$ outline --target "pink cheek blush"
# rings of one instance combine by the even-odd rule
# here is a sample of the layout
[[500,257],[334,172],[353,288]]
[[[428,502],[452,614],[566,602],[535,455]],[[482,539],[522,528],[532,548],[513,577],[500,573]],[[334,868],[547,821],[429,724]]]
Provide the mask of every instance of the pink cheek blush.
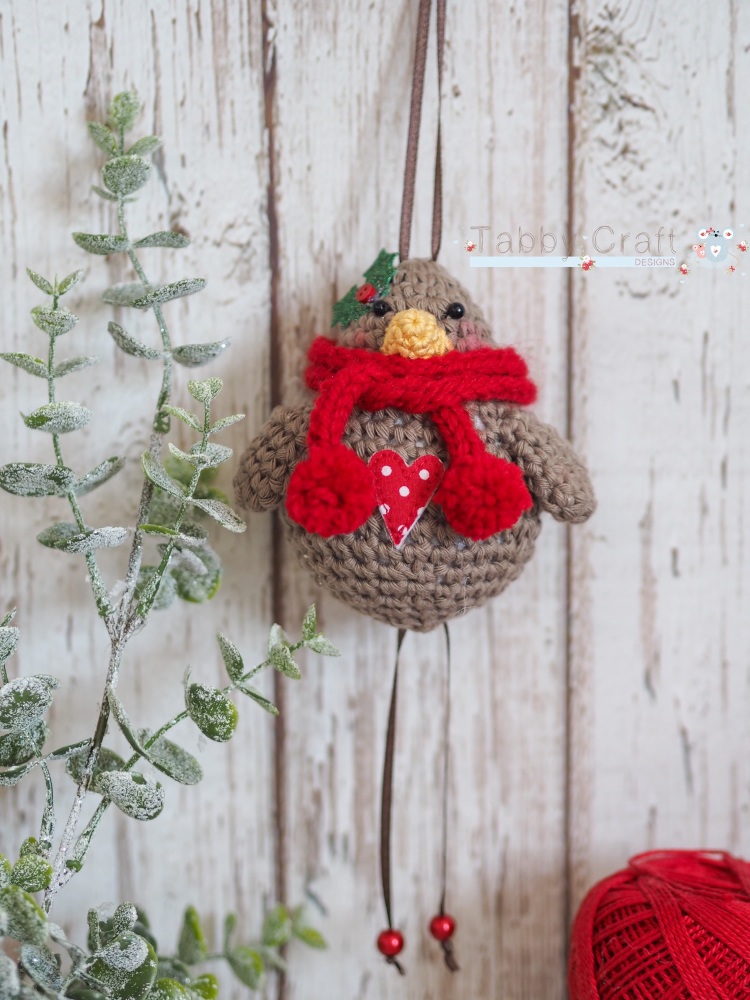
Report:
[[470,320],[465,320],[460,323],[458,328],[459,336],[455,345],[457,349],[462,352],[478,349],[482,346],[482,342],[477,332],[475,325]]

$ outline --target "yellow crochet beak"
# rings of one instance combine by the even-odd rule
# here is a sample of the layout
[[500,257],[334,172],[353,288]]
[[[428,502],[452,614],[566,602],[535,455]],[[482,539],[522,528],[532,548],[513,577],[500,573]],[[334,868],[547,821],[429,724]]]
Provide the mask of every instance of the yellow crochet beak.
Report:
[[413,359],[443,356],[454,348],[445,331],[438,323],[435,316],[426,311],[412,308],[395,313],[387,328],[381,350],[386,356],[394,354]]

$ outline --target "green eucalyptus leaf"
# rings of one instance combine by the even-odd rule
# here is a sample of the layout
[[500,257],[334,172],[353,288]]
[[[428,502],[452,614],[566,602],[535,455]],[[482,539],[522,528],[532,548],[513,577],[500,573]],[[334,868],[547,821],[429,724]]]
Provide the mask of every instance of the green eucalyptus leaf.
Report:
[[119,472],[124,466],[124,458],[113,456],[106,459],[87,474],[75,480],[72,491],[78,496],[86,495],[107,481]]
[[115,155],[118,150],[117,141],[115,136],[109,128],[103,124],[93,121],[86,124],[90,135],[99,148],[109,155]]
[[135,242],[134,246],[137,248],[152,248],[156,247],[177,248],[184,248],[190,244],[189,238],[178,232],[170,231],[159,231],[142,238]]
[[80,531],[76,524],[65,522],[59,522],[42,531],[36,538],[44,546],[73,554],[87,555],[97,549],[117,547],[123,543],[128,536],[128,528],[108,526]]
[[296,664],[289,648],[284,642],[270,641],[268,645],[268,660],[272,667],[276,670],[295,681],[299,680],[302,675],[299,668]]
[[9,957],[0,952],[0,996],[7,1000],[17,1000],[20,996],[21,987],[16,964]]
[[336,657],[341,655],[340,650],[322,634],[318,634],[305,641],[305,646],[314,652],[320,655]]
[[234,683],[238,683],[241,679],[245,671],[243,659],[236,645],[220,632],[216,637],[227,673],[230,679]]
[[138,918],[137,908],[131,903],[126,902],[119,905],[111,918],[107,923],[110,934],[104,939],[108,941],[112,938],[119,936],[122,932],[133,930]]
[[54,372],[55,378],[60,378],[72,373],[86,368],[96,363],[101,359],[97,356],[89,356],[87,357],[81,356],[69,359],[59,363],[55,367]]
[[324,937],[316,929],[309,927],[293,927],[292,933],[294,937],[310,947],[322,950],[327,948],[327,943]]
[[0,889],[10,884],[10,879],[12,867],[11,863],[4,855],[0,854]]
[[193,906],[188,906],[184,914],[182,927],[180,933],[178,945],[178,955],[181,961],[189,965],[195,964],[205,961],[208,951],[205,936],[201,927],[198,913]]
[[0,663],[4,663],[16,650],[20,636],[20,632],[17,627],[4,625],[0,627]]
[[187,367],[198,367],[215,359],[229,346],[230,340],[224,340],[210,343],[194,344],[182,346],[173,349],[172,356],[177,363]]
[[236,707],[221,691],[204,684],[193,683],[186,685],[185,698],[187,711],[190,717],[204,735],[215,742],[225,742],[233,736],[238,722],[238,715]]
[[37,429],[56,434],[68,433],[80,429],[88,424],[93,416],[92,411],[87,408],[76,403],[65,401],[44,404],[23,418],[25,425],[31,429]]
[[234,454],[231,448],[213,443],[207,443],[204,449],[199,441],[191,447],[189,455],[185,457],[191,464],[198,468],[214,468],[228,460]]
[[72,235],[75,242],[80,248],[92,254],[99,255],[107,255],[127,251],[130,246],[129,240],[125,237],[115,234],[88,234],[75,231]]
[[38,273],[27,267],[26,272],[28,276],[37,288],[46,294],[52,296],[54,293],[54,289],[52,285],[48,280]]
[[[197,555],[193,551],[191,547],[180,547],[176,545],[172,550],[169,567],[173,575],[176,570],[184,571],[193,576],[205,576],[207,572],[207,568]],[[167,548],[161,544],[159,547],[162,552]]]
[[96,910],[92,908],[87,911],[88,939],[88,946],[91,951],[98,951],[102,945],[101,936],[101,927],[98,914]]
[[214,975],[209,973],[205,973],[191,980],[190,987],[193,993],[201,1000],[217,1000],[219,993],[219,985],[218,981]]
[[126,332],[120,325],[113,321],[108,322],[108,332],[119,348],[129,355],[136,357],[152,360],[160,359],[163,355],[160,351],[149,347],[136,339]]
[[142,299],[147,290],[146,286],[139,282],[129,282],[114,285],[107,288],[102,294],[101,298],[104,303],[116,306],[120,306],[133,307],[137,301]]
[[107,191],[101,187],[97,185],[92,185],[92,191],[102,198],[109,201],[114,202],[118,202],[118,196]]
[[285,906],[278,904],[267,913],[263,923],[262,936],[262,943],[269,947],[281,947],[289,941],[292,931],[292,921]]
[[194,1000],[194,995],[189,988],[172,978],[160,977],[156,981],[148,995],[148,1000]]
[[88,977],[103,987],[109,1000],[144,1000],[148,996],[156,978],[157,966],[157,958],[153,948],[148,941],[131,931],[126,931],[120,935],[110,944],[95,953],[85,970]]
[[[187,965],[175,957],[163,956],[159,956],[158,963],[158,970],[157,975],[158,979],[171,979],[184,986],[190,984],[192,980],[191,971]],[[148,999],[151,1000],[151,994]]]
[[35,982],[44,988],[55,991],[60,991],[63,986],[63,980],[59,970],[59,964],[52,952],[47,947],[24,944],[21,950],[21,958],[24,969]]
[[[203,776],[202,768],[195,757],[178,745],[161,736],[152,744],[144,749],[144,755],[153,766],[179,783],[187,785],[194,785],[200,782]],[[150,737],[148,730],[139,730],[138,734],[142,747]]]
[[227,504],[217,500],[206,500],[193,497],[189,502],[211,516],[215,520],[224,527],[233,532],[238,533],[244,532],[247,526]]
[[[153,610],[164,610],[171,606],[177,596],[174,579],[170,572],[165,572],[161,580],[152,606]],[[146,590],[157,571],[157,566],[141,566],[135,590],[135,596],[138,601],[144,596]]]
[[[65,745],[54,750],[45,755],[45,759],[49,761],[67,760],[72,754],[77,752],[82,749],[88,750],[90,743],[90,739],[86,739],[72,744]],[[37,745],[41,745],[39,742]]]
[[214,597],[220,586],[223,574],[222,566],[219,558],[211,548],[206,545],[192,552],[193,558],[199,561],[202,566],[202,572],[198,572],[183,565],[177,565],[171,571],[178,597],[192,603],[202,603]]
[[146,476],[153,484],[166,492],[166,493],[179,498],[185,497],[185,488],[179,483],[170,477],[163,465],[159,462],[147,451],[142,454],[142,464],[143,470]]
[[181,420],[193,429],[200,432],[202,428],[195,416],[182,408],[166,404],[161,407],[162,411]]
[[34,760],[22,765],[0,771],[0,786],[6,786],[11,787],[17,784],[29,772],[38,765],[39,760]]
[[76,479],[75,474],[67,467],[32,463],[11,463],[0,467],[0,488],[16,495],[37,497],[44,496],[64,496],[70,491]]
[[149,178],[151,170],[151,163],[140,155],[126,154],[128,155],[114,157],[105,164],[102,170],[102,177],[106,188],[118,195],[127,195],[135,192],[145,185]]
[[43,858],[37,855],[28,855],[19,859],[13,867],[11,875],[11,882],[27,892],[33,893],[42,891],[49,886],[53,872],[52,866]]
[[49,708],[52,702],[52,695],[49,682],[39,676],[28,676],[15,679],[0,689],[0,729],[13,730],[30,730]]
[[223,387],[223,381],[219,378],[213,377],[205,380],[189,380],[187,387],[189,392],[194,399],[205,404],[211,402],[220,392]]
[[7,936],[16,940],[23,944],[42,946],[47,939],[47,923],[45,915],[32,896],[18,886],[11,885],[0,889],[0,909],[5,910],[7,921]]
[[302,637],[304,641],[312,638],[317,634],[317,612],[315,604],[312,604],[305,613],[302,624]]
[[250,698],[268,713],[274,716],[279,716],[279,709],[262,693],[247,682],[243,681],[236,684],[238,690]]
[[157,136],[145,136],[135,142],[127,151],[129,155],[147,156],[158,150],[162,146],[163,142],[161,138]]
[[222,418],[210,427],[210,434],[215,434],[222,431],[245,418],[245,414],[235,414]]
[[49,375],[47,364],[43,360],[24,353],[10,352],[0,353],[0,358],[14,365],[35,376],[47,379]]
[[164,805],[165,795],[162,785],[149,776],[145,776],[137,772],[109,772],[101,775],[99,782],[99,790],[105,795],[126,815],[136,820],[147,821],[156,818],[161,812]]
[[118,94],[113,98],[108,111],[108,123],[116,130],[127,132],[133,125],[141,112],[141,105],[137,94],[133,91],[125,91]]
[[28,732],[10,732],[0,737],[0,767],[15,767],[25,764],[35,756],[35,747],[42,747],[48,735],[48,728],[43,720],[39,720]]
[[[90,787],[92,791],[102,794],[100,784],[101,777],[106,774],[121,771],[125,763],[119,754],[105,747],[101,747],[98,752]],[[85,746],[69,756],[66,765],[66,771],[76,784],[81,784],[90,747]]]
[[61,296],[65,294],[80,281],[84,274],[83,270],[79,269],[69,274],[59,282],[57,287],[59,296]]
[[186,278],[149,291],[132,303],[137,308],[146,308],[169,301],[196,293],[202,290],[206,284],[206,279],[198,278]]
[[78,321],[78,317],[64,307],[38,306],[30,310],[35,325],[50,337],[58,337],[72,330]]
[[225,916],[223,930],[223,943],[224,951],[227,952],[230,947],[230,941],[236,927],[237,921],[236,914],[230,913]]
[[256,991],[261,985],[264,969],[262,958],[258,951],[248,946],[238,946],[230,951],[226,956],[230,966],[236,977],[245,985]]
[[284,973],[288,972],[288,966],[275,949],[265,946],[258,948],[265,965]]

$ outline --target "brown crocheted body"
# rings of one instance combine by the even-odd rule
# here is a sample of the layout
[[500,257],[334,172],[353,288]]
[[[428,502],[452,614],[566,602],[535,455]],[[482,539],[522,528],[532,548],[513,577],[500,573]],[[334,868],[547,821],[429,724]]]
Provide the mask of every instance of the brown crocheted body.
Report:
[[[568,521],[585,520],[594,505],[588,482],[570,483],[568,477],[555,474],[558,468],[567,471],[572,455],[567,443],[527,411],[497,403],[471,404],[468,408],[490,452],[520,464],[536,503],[510,530],[478,543],[459,536],[448,526],[438,505],[430,504],[400,550],[395,547],[377,510],[357,533],[326,538],[308,533],[282,513],[296,552],[318,583],[355,609],[394,626],[426,631],[491,599],[517,577],[532,554],[540,528],[540,508]],[[294,465],[305,457],[309,408],[280,408],[273,414],[255,448],[246,452],[235,480],[236,497],[243,505],[259,511],[276,506]],[[365,461],[381,449],[395,449],[408,464],[427,452],[447,461],[443,441],[429,420],[391,410],[369,413],[356,410],[350,420],[344,440]]]
[[[455,616],[480,605],[501,592],[519,574],[531,555],[541,526],[537,506],[525,513],[512,529],[479,543],[458,536],[448,525],[439,506],[430,503],[400,550],[395,546],[377,509],[357,533],[326,538],[309,533],[283,514],[296,551],[319,585],[361,612],[392,625],[424,632]],[[445,464],[447,457],[443,443],[429,421],[388,409],[373,414],[356,411],[349,422],[344,440],[366,461],[379,450],[393,449],[409,464],[426,452],[437,455]],[[507,459],[508,455],[495,448],[494,452]]]

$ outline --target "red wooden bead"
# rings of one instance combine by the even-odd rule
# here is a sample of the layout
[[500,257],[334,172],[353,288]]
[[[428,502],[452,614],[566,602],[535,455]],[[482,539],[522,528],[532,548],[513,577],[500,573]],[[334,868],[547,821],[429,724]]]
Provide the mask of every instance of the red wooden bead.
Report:
[[377,946],[379,951],[386,957],[394,957],[400,953],[404,946],[404,938],[400,931],[389,928],[381,932],[377,939]]
[[437,940],[441,942],[448,940],[453,936],[456,928],[456,922],[452,917],[446,914],[439,914],[432,918],[429,926],[429,930],[432,936]]

